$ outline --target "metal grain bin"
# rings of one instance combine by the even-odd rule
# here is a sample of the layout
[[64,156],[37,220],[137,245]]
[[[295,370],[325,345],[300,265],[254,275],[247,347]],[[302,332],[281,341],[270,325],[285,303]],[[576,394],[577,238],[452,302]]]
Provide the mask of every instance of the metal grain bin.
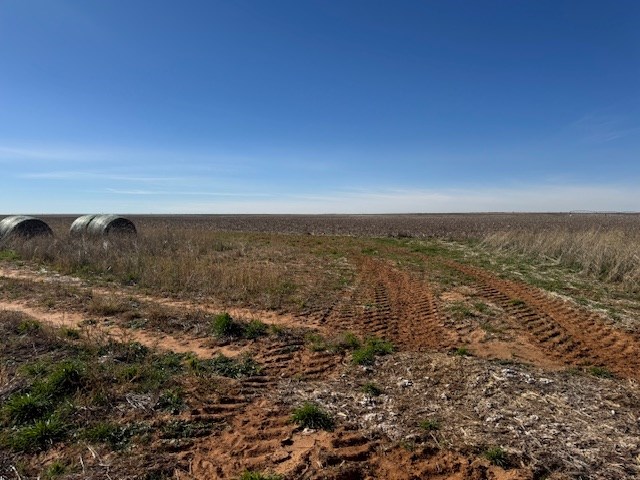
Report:
[[123,217],[116,215],[85,215],[76,219],[72,224],[70,230],[71,235],[105,236],[111,234],[115,234],[136,235],[136,230],[135,225],[129,220]]
[[52,236],[53,232],[47,223],[37,218],[28,216],[10,216],[0,220],[0,239],[3,239],[16,236],[28,238],[39,236]]

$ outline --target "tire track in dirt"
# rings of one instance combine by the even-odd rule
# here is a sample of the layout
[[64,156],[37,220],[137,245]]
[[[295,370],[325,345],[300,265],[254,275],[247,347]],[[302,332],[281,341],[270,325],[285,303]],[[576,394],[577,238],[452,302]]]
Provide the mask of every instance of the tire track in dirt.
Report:
[[566,364],[604,366],[614,373],[623,377],[640,378],[640,342],[634,336],[622,331],[607,323],[606,319],[595,313],[571,305],[561,299],[552,297],[544,291],[520,282],[502,279],[480,268],[464,265],[454,261],[446,261],[447,265],[478,280],[477,290],[483,296],[501,306],[508,314],[515,326],[523,328],[531,342],[549,355]]
[[18,268],[0,265],[0,277],[43,283],[70,285],[100,295],[107,297],[111,296],[134,299],[138,301],[157,305],[193,311],[199,310],[206,313],[215,314],[226,312],[235,318],[252,319],[259,319],[266,323],[288,327],[310,328],[309,320],[304,317],[263,310],[237,307],[229,305],[217,304],[210,301],[205,302],[201,301],[178,300],[161,296],[147,294],[136,291],[131,287],[101,287],[91,286],[79,278],[50,272],[38,272],[24,268]]
[[409,272],[403,271],[386,261],[365,258],[358,273],[366,282],[366,289],[362,295],[364,308],[356,320],[356,329],[360,334],[385,338],[400,347],[412,350],[447,349],[456,345],[458,341],[455,332],[446,328],[439,310],[438,302],[428,283]]
[[196,478],[205,478],[218,479],[235,478],[244,470],[255,470],[259,471],[279,465],[281,470],[292,469],[307,459],[306,452],[316,444],[309,435],[306,442],[294,441],[293,434],[296,427],[291,423],[289,415],[283,409],[263,400],[251,404],[240,414],[231,419],[229,427],[219,434],[200,443],[196,448],[191,461],[191,473]]
[[355,297],[358,287],[345,288],[339,298],[337,298],[329,305],[318,310],[308,309],[295,316],[301,324],[309,325],[308,327],[326,331],[327,329],[332,327],[338,319],[353,317],[355,311],[354,308]]
[[226,355],[235,356],[239,353],[226,347],[210,348],[203,345],[203,339],[191,338],[183,336],[179,338],[164,333],[150,332],[139,329],[130,329],[117,325],[86,325],[87,316],[76,312],[64,312],[48,311],[31,307],[22,302],[16,301],[0,301],[0,309],[21,312],[37,320],[55,327],[80,328],[87,328],[90,336],[103,335],[125,342],[137,342],[147,347],[170,351],[178,353],[192,353],[201,358],[211,358],[221,353]]
[[194,478],[209,478],[213,479],[236,478],[243,470],[271,471],[289,478],[316,478],[314,475],[337,466],[352,472],[359,468],[365,469],[367,464],[377,453],[378,441],[367,438],[356,431],[339,428],[332,432],[304,430],[292,423],[290,412],[265,400],[252,404],[239,416],[233,419],[229,427],[218,436],[211,438],[199,444],[191,463]]

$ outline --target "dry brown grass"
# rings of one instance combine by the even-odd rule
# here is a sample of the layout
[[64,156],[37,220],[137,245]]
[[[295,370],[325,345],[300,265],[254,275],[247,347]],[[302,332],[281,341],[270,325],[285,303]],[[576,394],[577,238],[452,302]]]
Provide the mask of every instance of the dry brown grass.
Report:
[[562,229],[540,231],[528,230],[507,231],[488,234],[484,240],[484,244],[497,249],[524,253],[528,255],[550,259],[560,264],[579,269],[584,273],[603,281],[617,283],[629,289],[637,289],[640,282],[640,232],[631,230],[614,230],[606,231],[597,229],[575,232]]
[[300,238],[283,235],[248,233],[223,233],[206,230],[200,226],[178,230],[163,228],[147,228],[136,238],[78,239],[62,234],[53,239],[34,239],[26,241],[17,241],[5,246],[5,251],[20,259],[45,265],[63,274],[99,278],[124,285],[133,285],[156,294],[194,299],[207,298],[229,305],[239,304],[269,309],[291,308],[303,305],[306,298],[337,289],[340,285],[334,279],[342,267],[338,259],[313,249],[312,241],[299,243]]

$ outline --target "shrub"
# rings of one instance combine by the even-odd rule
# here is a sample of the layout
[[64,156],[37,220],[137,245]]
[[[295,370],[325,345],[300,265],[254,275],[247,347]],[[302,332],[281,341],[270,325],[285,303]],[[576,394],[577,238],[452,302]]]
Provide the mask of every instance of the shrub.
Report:
[[318,429],[329,430],[327,431],[333,430],[334,422],[330,415],[323,410],[316,404],[309,402],[305,402],[304,404],[293,411],[291,419],[293,422],[304,428]]

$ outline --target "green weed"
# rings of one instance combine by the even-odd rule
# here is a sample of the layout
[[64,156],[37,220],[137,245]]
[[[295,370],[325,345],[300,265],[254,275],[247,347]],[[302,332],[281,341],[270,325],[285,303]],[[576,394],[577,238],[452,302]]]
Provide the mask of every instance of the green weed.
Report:
[[41,395],[34,395],[30,393],[14,395],[12,395],[2,408],[3,416],[7,418],[10,423],[15,425],[29,423],[41,418],[51,412],[54,407],[53,403],[47,398]]
[[470,356],[471,355],[467,347],[460,347],[453,351],[454,355],[462,357]]
[[306,402],[304,404],[293,411],[291,418],[292,421],[304,428],[328,430],[329,431],[333,430],[334,426],[334,422],[330,415],[314,403]]
[[239,478],[239,480],[283,480],[284,476],[272,474],[267,474],[256,471],[245,471]]
[[168,411],[173,414],[177,414],[185,408],[185,404],[182,390],[178,388],[168,390],[164,391],[160,396],[156,405],[159,408]]
[[15,430],[2,442],[12,450],[28,452],[41,450],[47,448],[57,441],[62,439],[68,426],[55,414],[46,419],[40,419],[28,425]]
[[34,319],[26,318],[18,322],[17,329],[17,333],[22,334],[33,334],[41,330],[42,326],[40,322]]
[[613,378],[613,374],[605,367],[599,366],[592,366],[587,369],[588,373],[594,376],[601,378]]
[[394,349],[393,345],[389,342],[375,337],[366,339],[365,343],[359,348],[353,351],[352,358],[353,363],[360,365],[371,365],[374,363],[376,356],[386,355],[392,353]]
[[49,480],[54,479],[65,474],[67,470],[68,466],[61,461],[57,460],[50,464],[43,473],[43,478]]
[[420,422],[419,424],[420,428],[426,431],[435,431],[440,429],[440,423],[437,419],[429,418],[431,419],[426,419]]
[[362,392],[366,395],[373,397],[374,396],[379,396],[382,392],[382,390],[373,382],[366,382],[362,387]]
[[487,450],[484,453],[484,457],[489,460],[491,464],[504,468],[508,467],[508,457],[506,451],[502,448],[498,446],[487,448]]
[[265,335],[267,332],[267,325],[259,320],[252,320],[245,326],[242,337],[249,339],[255,339]]

